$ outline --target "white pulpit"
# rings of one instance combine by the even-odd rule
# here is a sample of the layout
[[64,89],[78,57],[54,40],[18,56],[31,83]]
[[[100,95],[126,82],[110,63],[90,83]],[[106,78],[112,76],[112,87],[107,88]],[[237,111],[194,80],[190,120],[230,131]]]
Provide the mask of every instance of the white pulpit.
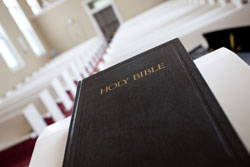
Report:
[[[250,67],[242,60],[235,54],[227,49],[222,48],[215,51],[200,58],[195,60],[196,65],[200,71],[203,77],[206,81],[234,128],[249,152],[250,152],[250,132],[249,134],[250,122],[249,120],[250,116]],[[31,160],[30,167],[60,167],[62,166],[68,131],[70,122],[70,118],[68,118],[47,127],[39,137],[36,143],[34,151]]]

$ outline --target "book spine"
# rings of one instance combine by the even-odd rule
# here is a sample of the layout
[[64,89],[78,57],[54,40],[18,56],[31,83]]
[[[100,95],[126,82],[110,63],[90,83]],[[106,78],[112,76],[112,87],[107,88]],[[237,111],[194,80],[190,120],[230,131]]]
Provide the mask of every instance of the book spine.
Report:
[[72,113],[70,125],[68,134],[66,146],[65,151],[63,165],[63,167],[65,167],[69,166],[70,155],[72,143],[72,139],[74,134],[73,134],[74,132],[76,120],[77,112],[79,104],[80,94],[82,86],[82,81],[79,81],[77,85],[77,88],[75,100],[73,108],[73,113]]

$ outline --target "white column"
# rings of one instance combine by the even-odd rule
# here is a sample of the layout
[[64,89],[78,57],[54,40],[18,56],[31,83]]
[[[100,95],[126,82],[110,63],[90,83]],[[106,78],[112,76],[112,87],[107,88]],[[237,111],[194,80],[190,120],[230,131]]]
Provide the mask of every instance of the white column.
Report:
[[52,82],[51,85],[52,87],[55,91],[62,101],[62,102],[65,106],[66,110],[70,110],[72,108],[73,104],[73,103],[67,94],[65,89],[64,89],[62,85],[56,77]]
[[62,77],[63,79],[66,83],[69,89],[74,96],[76,95],[76,85],[75,85],[73,80],[70,76],[70,75],[67,70],[66,70],[62,72]]
[[77,80],[81,80],[82,78],[80,74],[81,73],[80,70],[78,70],[74,62],[73,62],[69,65],[69,69],[73,76],[76,77]]
[[43,119],[39,112],[36,108],[34,104],[29,104],[23,111],[23,113],[25,117],[31,126],[34,132],[38,135],[40,135],[42,132],[47,126],[46,122]]
[[46,89],[42,91],[39,96],[41,100],[45,106],[48,111],[49,112],[50,112],[52,117],[56,122],[61,120],[64,119],[64,116],[60,109],[57,105],[55,101],[52,96],[47,89]]

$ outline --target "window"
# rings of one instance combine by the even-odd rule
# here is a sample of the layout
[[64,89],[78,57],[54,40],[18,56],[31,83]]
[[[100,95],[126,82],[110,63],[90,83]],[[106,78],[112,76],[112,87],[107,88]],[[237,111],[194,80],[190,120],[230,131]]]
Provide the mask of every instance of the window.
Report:
[[4,4],[5,4],[9,11],[16,23],[19,28],[28,42],[34,52],[37,56],[40,56],[44,54],[45,52],[45,50],[37,35],[36,34],[28,20],[24,14],[22,10],[16,0],[3,0]]
[[27,2],[31,9],[34,15],[35,15],[39,14],[42,10],[40,5],[39,4],[37,0],[27,0]]
[[94,9],[99,8],[111,2],[109,1],[111,0],[93,0],[89,2],[88,5],[90,9]]
[[0,26],[0,54],[3,58],[8,66],[13,70],[16,70],[22,66],[23,64],[20,58],[19,57],[17,52],[13,46],[7,35],[1,25]]

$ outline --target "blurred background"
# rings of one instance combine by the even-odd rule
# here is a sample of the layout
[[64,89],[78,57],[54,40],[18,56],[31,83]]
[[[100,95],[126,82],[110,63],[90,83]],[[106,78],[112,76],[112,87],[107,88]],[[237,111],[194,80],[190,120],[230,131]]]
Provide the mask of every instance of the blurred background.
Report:
[[0,167],[19,167],[28,166],[36,139],[48,125],[61,120],[71,115],[78,80],[86,78],[115,64],[177,37],[181,40],[193,60],[221,47],[226,47],[239,55],[246,63],[250,64],[250,48],[249,44],[250,34],[250,8],[248,0],[118,0],[0,0],[0,112]]

